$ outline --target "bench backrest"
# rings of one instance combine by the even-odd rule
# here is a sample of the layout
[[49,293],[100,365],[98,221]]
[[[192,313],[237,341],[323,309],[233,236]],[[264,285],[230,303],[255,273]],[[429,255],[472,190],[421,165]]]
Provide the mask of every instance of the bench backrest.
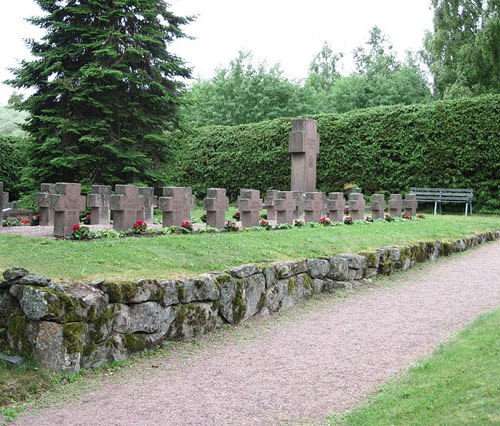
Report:
[[438,188],[422,188],[410,187],[410,193],[416,195],[417,201],[442,202],[471,202],[473,198],[474,193],[474,189],[460,189]]

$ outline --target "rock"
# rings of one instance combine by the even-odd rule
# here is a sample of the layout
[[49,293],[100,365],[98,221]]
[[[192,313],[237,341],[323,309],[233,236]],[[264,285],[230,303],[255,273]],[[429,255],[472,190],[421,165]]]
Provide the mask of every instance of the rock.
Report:
[[28,272],[25,268],[15,267],[4,271],[3,276],[6,281],[12,282],[17,280],[29,274],[29,270]]
[[289,291],[293,297],[294,302],[310,297],[314,291],[314,282],[308,274],[300,274],[296,276],[289,278]]
[[324,279],[320,279],[316,278],[314,280],[313,278],[314,292],[319,294],[319,293],[323,292],[323,289],[325,284],[325,280]]
[[155,280],[144,279],[136,282],[122,282],[106,281],[100,285],[100,289],[104,292],[109,295],[109,299],[111,303],[126,303],[130,304],[137,303],[143,303],[147,301],[154,301],[158,302],[162,300],[164,295],[164,290],[160,284]]
[[382,252],[378,250],[374,250],[370,251],[363,251],[358,254],[366,259],[367,268],[378,269],[380,263],[380,259]]
[[286,279],[277,281],[276,285],[270,288],[266,292],[265,307],[269,309],[269,311],[274,312],[278,312],[283,311],[288,309],[294,305],[294,281],[290,278]]
[[188,339],[200,335],[207,334],[215,329],[217,322],[218,303],[190,303],[185,305],[179,305],[179,307],[174,321],[168,332],[168,337],[175,339]]
[[179,299],[179,302],[184,303],[214,301],[219,299],[220,293],[218,288],[213,279],[208,275],[203,275],[198,278],[190,278],[181,280],[177,282]]
[[6,354],[0,353],[0,360],[6,361],[8,364],[14,367],[17,367],[24,363],[25,359],[19,356],[8,355]]
[[109,358],[114,361],[121,361],[130,358],[130,356],[160,347],[165,339],[164,333],[145,334],[114,334],[111,339],[110,344],[110,349],[108,355]]
[[95,280],[91,282],[88,283],[89,286],[95,287],[99,287],[106,281],[102,279],[103,280]]
[[164,306],[169,306],[174,305],[179,303],[179,294],[176,281],[164,281],[159,283],[163,291],[163,297],[160,303]]
[[51,279],[47,277],[43,276],[37,276],[30,274],[28,274],[17,280],[17,284],[24,285],[40,286],[42,287],[46,286],[50,283]]
[[274,265],[277,275],[279,279],[287,278],[307,271],[307,264],[306,260],[301,260],[299,261],[276,262]]
[[329,273],[330,267],[328,260],[318,259],[307,259],[307,266],[309,275],[313,278],[323,278]]
[[228,271],[227,272],[231,275],[237,278],[245,278],[256,274],[260,272],[258,268],[255,265],[251,264],[246,264],[234,268]]
[[48,301],[55,302],[48,293],[43,292],[31,287],[27,287],[22,290],[22,296],[20,300],[21,309],[28,319],[33,320],[40,320],[45,317],[49,315]]
[[351,289],[352,287],[352,283],[344,281],[336,281],[328,279],[324,281],[324,284],[323,291],[328,292],[332,292],[333,290],[340,289]]
[[354,269],[365,269],[367,266],[367,262],[365,257],[360,255],[352,254],[340,254],[335,257],[340,258],[342,258],[347,260],[349,268]]
[[262,272],[264,276],[265,280],[266,289],[270,288],[276,284],[278,279],[278,275],[274,265],[272,265],[267,267],[263,268]]
[[52,283],[52,282],[47,285],[48,289],[49,288],[59,292],[64,292],[64,287],[56,283]]
[[348,261],[346,258],[335,256],[337,257],[332,257],[328,259],[330,266],[330,270],[327,276],[332,279],[338,281],[347,281],[349,278],[349,268]]
[[146,302],[141,304],[134,304],[129,306],[124,304],[114,304],[113,309],[115,316],[113,324],[113,331],[117,333],[126,333],[130,334],[137,333],[155,333],[162,332],[165,334],[176,317],[177,307],[162,307],[158,302]]
[[112,349],[112,341],[108,341],[101,344],[89,344],[84,347],[81,359],[81,368],[89,369],[90,368],[96,368],[100,367],[111,359],[110,353]]

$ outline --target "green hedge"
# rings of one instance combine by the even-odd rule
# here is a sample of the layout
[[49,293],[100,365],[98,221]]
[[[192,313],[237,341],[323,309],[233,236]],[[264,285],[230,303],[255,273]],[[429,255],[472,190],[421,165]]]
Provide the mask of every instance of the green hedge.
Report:
[[[354,111],[344,114],[326,114],[310,117],[318,120],[321,145],[318,161],[318,189],[322,191],[339,191],[348,183],[356,183],[369,195],[376,192],[407,192],[410,186],[470,188],[475,189],[475,207],[485,212],[500,211],[500,95],[491,95],[476,98],[437,102],[423,105],[382,107]],[[290,185],[290,159],[288,153],[288,134],[291,129],[290,119],[279,119],[260,123],[231,127],[215,126],[198,129],[185,136],[178,146],[182,151],[176,173],[176,184],[191,185],[198,196],[204,196],[207,187],[225,187],[233,200],[241,188],[268,189],[288,189]]]
[[25,137],[15,136],[0,136],[0,181],[4,183],[4,191],[10,193],[10,200],[18,199],[20,194],[23,190],[24,183],[23,180],[25,167],[27,167],[29,151],[29,139]]

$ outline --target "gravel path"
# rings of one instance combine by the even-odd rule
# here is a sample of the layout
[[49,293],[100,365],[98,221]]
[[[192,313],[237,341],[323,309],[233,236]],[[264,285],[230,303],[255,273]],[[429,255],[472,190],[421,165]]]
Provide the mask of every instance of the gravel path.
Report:
[[173,355],[151,361],[160,368],[153,369],[140,363],[119,380],[108,380],[76,401],[31,412],[18,419],[15,425],[82,425],[101,426],[124,425],[132,426],[163,425],[244,425],[311,424],[327,415],[351,407],[391,376],[405,370],[417,359],[429,353],[441,342],[483,312],[500,306],[500,242],[489,243],[463,255],[458,255],[400,276],[388,286],[381,283],[375,288],[363,291],[338,303],[320,303],[314,309],[291,315],[282,321],[272,317],[263,321],[268,329],[253,338],[230,339],[221,344],[203,345],[188,357]]

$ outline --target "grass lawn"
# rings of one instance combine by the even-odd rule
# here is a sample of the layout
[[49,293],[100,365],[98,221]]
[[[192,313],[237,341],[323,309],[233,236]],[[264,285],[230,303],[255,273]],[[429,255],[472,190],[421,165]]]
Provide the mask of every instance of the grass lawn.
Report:
[[325,424],[346,425],[419,425],[500,425],[500,309],[482,316],[460,334],[458,338],[437,350],[433,356],[415,366],[402,378],[394,381],[383,387],[381,393],[372,398],[371,402],[341,417],[333,416],[327,419]]
[[427,215],[425,219],[419,221],[331,227],[307,228],[277,231],[191,235],[169,235],[150,238],[131,238],[82,242],[46,239],[0,234],[0,271],[16,266],[24,267],[34,274],[42,274],[57,280],[88,280],[101,278],[112,279],[124,279],[180,277],[224,269],[251,262],[284,260],[334,255],[343,252],[352,252],[394,244],[414,241],[462,237],[476,231],[500,229],[500,216],[476,216],[451,215],[437,216]]

